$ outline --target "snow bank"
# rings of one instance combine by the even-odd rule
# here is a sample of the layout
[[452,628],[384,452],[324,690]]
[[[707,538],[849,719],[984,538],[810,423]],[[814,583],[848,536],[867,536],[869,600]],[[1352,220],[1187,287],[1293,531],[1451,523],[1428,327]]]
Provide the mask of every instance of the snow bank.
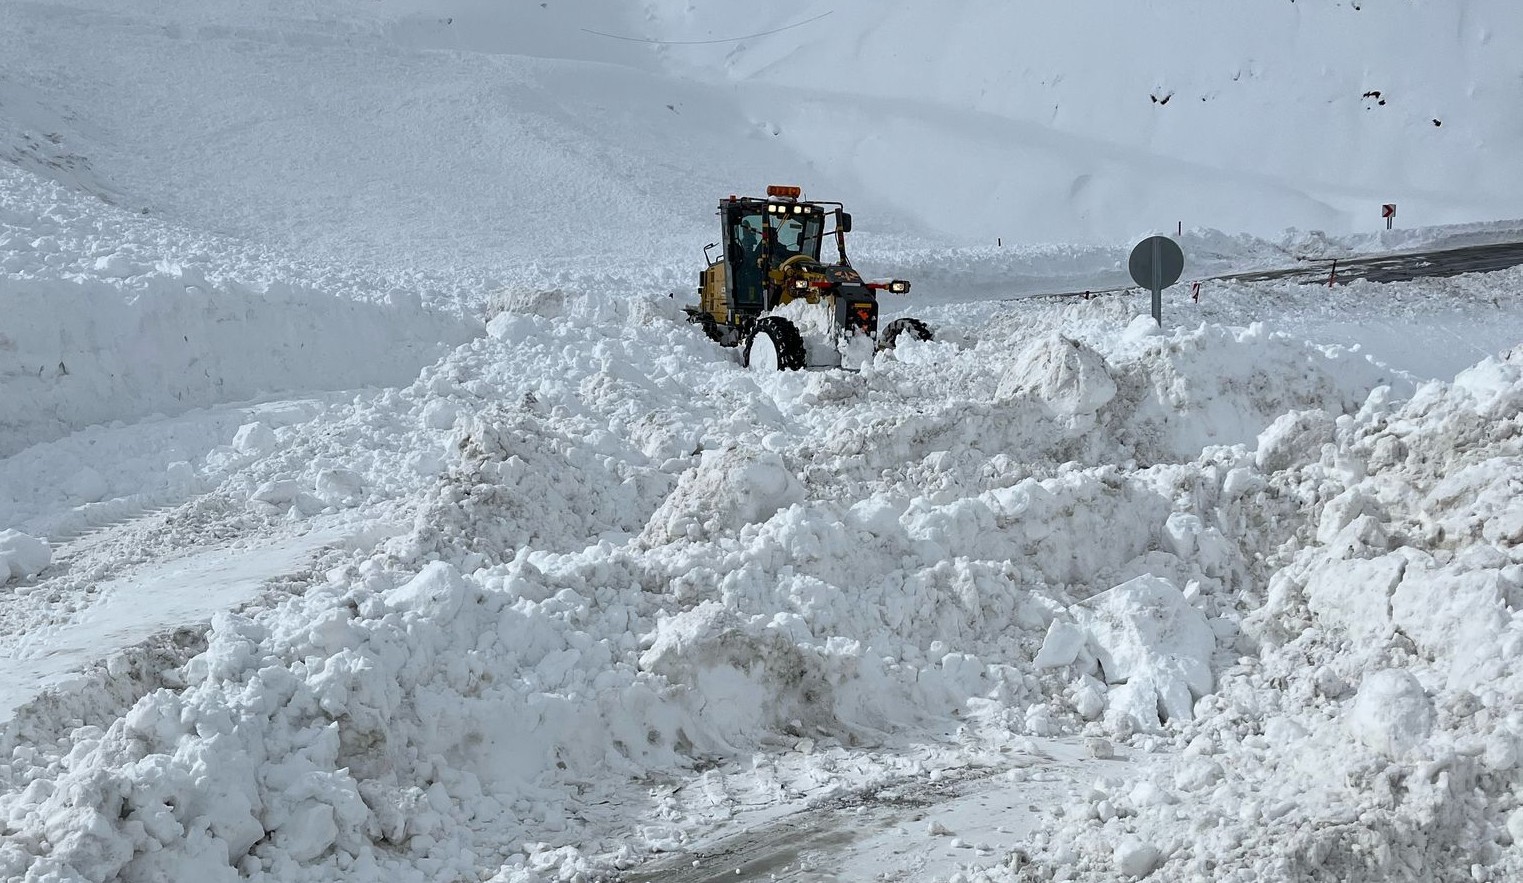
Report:
[[90,200],[6,166],[0,169],[0,330],[0,457],[89,426],[184,413],[194,408],[277,395],[411,382],[421,367],[480,331],[458,303],[451,305],[436,291],[437,280],[297,265],[253,245],[198,234]]
[[7,317],[0,362],[0,456],[90,425],[174,413],[214,404],[311,390],[314,382],[328,389],[405,384],[444,348],[470,336],[469,327],[458,318],[424,309],[417,303],[371,304],[292,286],[262,286],[256,290],[228,282],[214,284],[192,270],[151,271],[130,291],[104,281],[0,280],[0,309]]
[[[1332,417],[1320,409],[1338,413],[1356,409],[1373,388],[1389,385],[1398,396],[1413,389],[1410,377],[1359,354],[1337,347],[1319,347],[1256,323],[1245,328],[1210,324],[1160,331],[1148,316],[1129,316],[1118,304],[1074,308],[1067,334],[1049,334],[1033,342],[1005,367],[994,398],[1008,407],[1034,403],[1053,416],[1067,443],[1049,455],[1092,463],[1133,459],[1143,463],[1187,461],[1211,445],[1254,445],[1257,457],[1276,458],[1278,447],[1312,442],[1282,425],[1291,410],[1303,410],[1322,429],[1330,431]],[[1118,331],[1116,324],[1094,325],[1098,313],[1130,323]],[[1038,423],[1038,432],[1052,428]]]

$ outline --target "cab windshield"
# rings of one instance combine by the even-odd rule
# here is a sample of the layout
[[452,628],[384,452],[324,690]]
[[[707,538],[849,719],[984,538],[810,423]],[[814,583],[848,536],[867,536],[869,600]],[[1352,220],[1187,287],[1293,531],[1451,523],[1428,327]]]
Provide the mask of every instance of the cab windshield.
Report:
[[817,261],[820,256],[824,214],[817,213],[799,214],[775,218],[773,222],[775,233],[775,251],[773,258],[774,265],[780,263],[790,257],[803,254]]

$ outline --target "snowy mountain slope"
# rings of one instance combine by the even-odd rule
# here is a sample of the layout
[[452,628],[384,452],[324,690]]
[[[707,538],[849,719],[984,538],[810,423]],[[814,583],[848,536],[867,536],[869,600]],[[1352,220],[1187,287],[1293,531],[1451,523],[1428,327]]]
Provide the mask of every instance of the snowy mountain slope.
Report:
[[[933,5],[866,1],[774,3],[765,10],[667,1],[650,3],[659,23],[651,31],[674,40],[740,35],[805,22],[781,33],[734,43],[663,46],[664,57],[702,77],[824,91],[838,96],[773,121],[798,144],[819,137],[826,155],[848,158],[859,181],[879,181],[900,208],[930,214],[937,228],[980,239],[1069,240],[1125,238],[1181,220],[1187,225],[1268,233],[1292,225],[1344,232],[1375,228],[1381,202],[1398,202],[1402,215],[1427,223],[1516,216],[1523,184],[1509,158],[1523,130],[1512,112],[1523,88],[1512,59],[1523,21],[1515,5],[1493,0],[1435,4],[1265,2],[1227,5],[1200,0],[1117,5],[1097,2],[1041,4],[971,0]],[[854,124],[850,139],[820,134],[831,112]],[[874,102],[894,104],[886,115]]]
[[[208,230],[253,238],[323,260],[435,269],[526,261],[591,263],[702,245],[717,196],[798,169],[797,157],[777,150],[756,126],[728,106],[725,93],[663,76],[645,50],[582,32],[583,25],[613,26],[625,17],[627,4],[477,4],[369,4],[316,8],[219,4],[188,11],[152,6],[6,3],[6,14],[21,26],[0,32],[0,102],[11,81],[41,101],[64,106],[82,124],[62,129],[60,148],[87,158],[96,176],[124,206]],[[831,179],[823,169],[810,183],[824,189]]]

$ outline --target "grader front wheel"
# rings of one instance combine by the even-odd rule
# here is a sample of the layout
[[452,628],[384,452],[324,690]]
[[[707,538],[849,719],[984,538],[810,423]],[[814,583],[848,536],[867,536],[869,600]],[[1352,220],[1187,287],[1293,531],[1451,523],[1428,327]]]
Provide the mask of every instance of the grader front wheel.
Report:
[[906,339],[925,341],[932,339],[932,333],[927,325],[918,319],[910,318],[900,318],[889,323],[882,331],[879,337],[881,349],[891,349],[895,347],[901,338],[907,335]]
[[744,364],[749,368],[766,371],[803,369],[806,359],[806,349],[797,328],[788,319],[778,316],[766,316],[757,321],[746,341],[743,356]]

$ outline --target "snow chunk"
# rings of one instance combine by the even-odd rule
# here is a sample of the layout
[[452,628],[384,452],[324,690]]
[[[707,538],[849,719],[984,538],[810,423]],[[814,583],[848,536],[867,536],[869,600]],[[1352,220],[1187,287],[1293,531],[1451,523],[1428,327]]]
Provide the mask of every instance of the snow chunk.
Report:
[[1329,562],[1309,575],[1305,591],[1308,606],[1322,623],[1343,629],[1357,636],[1377,635],[1389,629],[1391,622],[1391,597],[1406,568],[1406,561],[1398,555],[1388,555],[1374,560],[1359,559]]
[[51,562],[51,550],[47,542],[16,530],[8,529],[0,532],[0,584],[13,580],[24,580],[44,570]]
[[1161,336],[1163,332],[1159,324],[1148,315],[1138,315],[1129,322],[1122,336],[1123,341],[1135,343],[1150,337]]
[[1523,366],[1499,361],[1494,358],[1488,358],[1456,375],[1454,382],[1454,390],[1468,393],[1476,402],[1478,412],[1485,416],[1504,417],[1517,414],[1523,407]]
[[231,444],[236,452],[249,456],[261,456],[273,452],[278,444],[274,430],[259,421],[240,426]]
[[1512,617],[1507,605],[1506,589],[1496,570],[1457,573],[1449,568],[1437,570],[1413,566],[1406,569],[1403,579],[1391,595],[1391,622],[1420,646],[1440,657],[1453,656],[1447,684],[1454,688],[1474,689],[1500,676],[1506,654],[1497,649]]
[[1432,702],[1414,676],[1405,670],[1387,669],[1373,673],[1364,679],[1345,724],[1352,735],[1369,747],[1389,757],[1396,758],[1412,752],[1427,738],[1433,726],[1435,716]]
[[446,399],[441,398],[429,401],[424,407],[422,413],[422,421],[424,426],[434,429],[447,430],[454,426],[460,410],[454,403]]
[[1065,416],[1093,414],[1116,397],[1117,388],[1103,357],[1085,344],[1054,332],[1042,338],[1025,350],[1003,375],[996,393],[999,399],[1006,400],[1025,394],[1041,399],[1056,412]]
[[1491,570],[1458,574],[1413,567],[1408,569],[1391,597],[1393,621],[1421,646],[1434,651],[1443,651],[1495,641],[1510,621],[1504,590],[1498,581],[1498,572]]
[[102,276],[109,278],[124,279],[144,273],[145,269],[136,265],[128,256],[120,253],[114,253],[97,258],[93,265],[93,269]]
[[1124,876],[1132,878],[1139,878],[1147,876],[1156,868],[1161,856],[1157,848],[1136,838],[1129,838],[1116,845],[1114,856],[1118,872]]
[[504,288],[492,293],[489,299],[488,312],[494,317],[501,314],[509,314],[535,316],[547,319],[555,319],[566,315],[568,298],[566,292],[560,289],[516,289]]
[[297,862],[308,862],[316,858],[332,846],[340,833],[334,818],[334,808],[327,804],[308,802],[305,806],[295,811],[276,830],[275,845],[284,850]]
[[1088,638],[1087,632],[1070,623],[1053,620],[1041,647],[1032,664],[1038,668],[1060,667],[1074,663]]
[[1516,546],[1523,542],[1523,500],[1515,490],[1523,481],[1523,460],[1515,457],[1494,457],[1447,474],[1431,491],[1424,502],[1424,509],[1437,519],[1440,527],[1447,535],[1458,537],[1469,535],[1478,525],[1482,539],[1500,546]]
[[1156,725],[1163,720],[1193,718],[1193,702],[1210,691],[1214,682],[1209,662],[1215,646],[1214,634],[1205,616],[1189,604],[1182,592],[1169,580],[1145,574],[1097,595],[1072,610],[1083,629],[1088,633],[1091,647],[1101,665],[1107,682],[1117,686],[1108,693],[1111,711],[1119,716],[1129,715],[1144,725]]
[[1324,508],[1318,526],[1317,538],[1319,542],[1325,545],[1333,543],[1340,532],[1358,517],[1379,512],[1377,504],[1358,488],[1350,488],[1328,502]]
[[1091,737],[1084,740],[1084,749],[1086,756],[1102,760],[1115,758],[1115,751],[1113,743],[1107,739],[1096,737]]
[[641,538],[651,542],[664,542],[682,538],[701,539],[766,521],[781,510],[804,500],[804,486],[776,453],[735,449],[705,451],[698,467],[682,476],[677,487],[654,513]]
[[1258,436],[1255,462],[1259,469],[1266,472],[1280,471],[1302,463],[1314,462],[1320,459],[1322,445],[1333,441],[1335,425],[1333,417],[1325,411],[1315,409],[1304,411],[1292,411],[1281,415]]
[[297,481],[289,479],[284,479],[265,482],[258,486],[250,496],[250,500],[267,503],[274,506],[287,506],[295,503],[304,493],[302,485]]
[[459,573],[447,562],[435,561],[430,563],[415,577],[403,585],[386,593],[385,598],[388,604],[395,609],[417,611],[446,621],[454,617],[461,607],[469,591],[469,587]]
[[337,506],[349,506],[358,504],[365,499],[365,481],[363,477],[352,470],[341,468],[329,468],[319,472],[315,480],[315,489],[317,497],[327,504]]

